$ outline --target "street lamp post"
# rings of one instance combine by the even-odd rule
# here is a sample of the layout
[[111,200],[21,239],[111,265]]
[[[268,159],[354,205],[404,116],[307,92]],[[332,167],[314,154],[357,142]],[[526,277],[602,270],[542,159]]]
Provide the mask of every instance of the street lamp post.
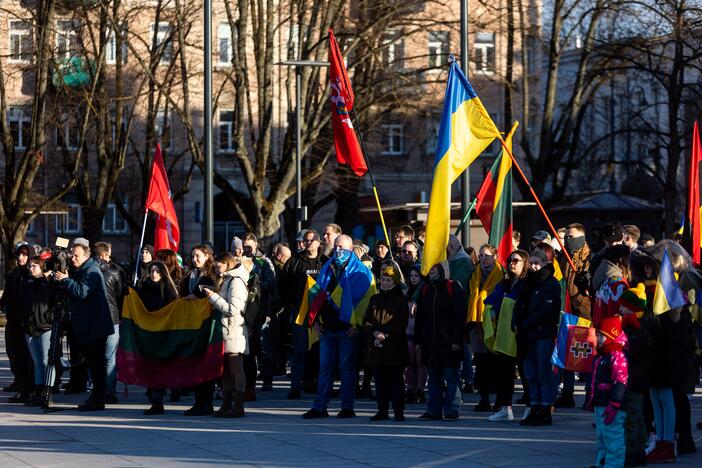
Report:
[[204,161],[205,165],[204,174],[204,213],[205,229],[204,240],[214,242],[213,186],[213,155],[212,102],[213,98],[212,91],[212,0],[204,0]]
[[[468,0],[460,0],[461,4],[460,9],[460,33],[461,55],[461,66],[464,73],[468,78],[469,72],[468,28]],[[466,167],[462,177],[461,194],[461,215],[467,212],[471,201],[470,182],[470,168]],[[467,224],[461,231],[461,240],[464,247],[470,246],[471,224],[469,218]]]
[[329,67],[329,62],[302,60],[295,61],[284,61],[277,64],[283,66],[290,66],[295,67],[295,100],[296,104],[295,113],[295,133],[296,151],[295,155],[296,175],[296,232],[302,231],[302,222],[307,220],[307,207],[302,205],[301,168],[302,151],[301,146],[301,134],[302,118],[301,105],[302,67]]

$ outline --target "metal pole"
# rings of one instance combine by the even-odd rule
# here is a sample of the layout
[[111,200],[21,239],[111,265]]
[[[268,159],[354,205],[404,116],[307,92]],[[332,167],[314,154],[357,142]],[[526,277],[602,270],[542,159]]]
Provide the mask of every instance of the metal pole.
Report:
[[[468,38],[468,0],[460,0],[461,4],[460,15],[460,33],[461,55],[461,67],[466,77],[469,77],[469,61]],[[461,196],[461,213],[467,213],[471,200],[470,181],[470,169],[468,166],[462,175]],[[468,226],[461,231],[461,240],[464,247],[470,246],[470,240],[471,228],[470,217],[466,221]]]
[[137,252],[137,256],[134,277],[133,286],[136,286],[139,278],[138,277],[140,262],[141,257],[141,253],[144,243],[145,232],[148,216],[149,209],[145,210],[144,218],[141,235],[140,240],[139,248]]
[[302,224],[303,216],[302,209],[301,164],[302,153],[301,152],[301,120],[302,116],[301,103],[301,76],[302,70],[301,66],[295,66],[296,85],[296,114],[295,118],[296,130],[296,162],[295,160],[296,168],[296,232],[299,233],[302,229]]
[[213,159],[212,102],[212,0],[204,0],[204,142],[205,178],[204,182],[205,196],[204,204],[205,212],[204,220],[205,224],[204,240],[214,242],[213,190]]

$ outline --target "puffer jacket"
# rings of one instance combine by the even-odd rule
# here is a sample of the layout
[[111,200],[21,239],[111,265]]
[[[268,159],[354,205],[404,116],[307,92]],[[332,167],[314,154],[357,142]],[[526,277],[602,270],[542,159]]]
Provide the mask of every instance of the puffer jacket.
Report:
[[223,273],[223,281],[219,293],[214,293],[209,297],[209,301],[216,309],[222,313],[223,336],[225,344],[225,353],[238,354],[249,354],[248,331],[244,319],[248,296],[247,282],[249,277],[249,271],[241,264],[235,268]]
[[521,290],[515,305],[513,323],[519,341],[523,343],[545,339],[556,339],[561,307],[561,291],[559,283],[554,277],[554,266],[550,264],[535,272],[529,272]]

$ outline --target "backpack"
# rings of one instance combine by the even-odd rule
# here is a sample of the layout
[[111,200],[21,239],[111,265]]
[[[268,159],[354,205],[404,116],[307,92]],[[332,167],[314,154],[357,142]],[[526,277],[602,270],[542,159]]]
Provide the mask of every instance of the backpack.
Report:
[[261,302],[261,295],[260,276],[255,269],[251,272],[247,286],[248,292],[247,304],[244,316],[245,325],[250,329],[255,325],[259,318],[260,312],[262,311]]

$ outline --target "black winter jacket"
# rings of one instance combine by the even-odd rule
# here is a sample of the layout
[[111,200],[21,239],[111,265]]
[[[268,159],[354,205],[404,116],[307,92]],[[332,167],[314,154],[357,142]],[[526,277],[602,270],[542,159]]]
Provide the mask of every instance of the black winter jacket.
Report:
[[97,258],[96,259],[105,280],[105,287],[107,299],[113,324],[120,324],[121,316],[122,307],[127,290],[127,282],[125,273],[119,266],[112,262],[106,262],[101,259]]
[[305,290],[308,275],[315,279],[319,273],[322,265],[322,260],[319,254],[316,258],[310,259],[303,252],[295,255],[287,261],[283,269],[283,274],[278,283],[280,297],[288,308],[293,311],[298,311]]
[[558,282],[554,277],[554,266],[550,264],[537,271],[528,273],[515,305],[514,314],[514,324],[517,334],[517,338],[521,343],[546,339],[555,339],[557,335],[557,330],[561,307],[561,288]]
[[[405,367],[410,364],[410,359],[406,331],[409,315],[409,309],[407,299],[399,285],[388,291],[381,290],[370,299],[363,322],[366,341],[369,345],[365,358],[367,367],[382,366],[390,366]],[[382,343],[382,348],[374,345],[375,339],[373,335],[375,331],[384,333],[387,337]]]
[[6,277],[4,293],[0,299],[0,306],[5,312],[7,321],[12,322],[16,322],[20,320],[22,293],[21,289],[25,278],[29,276],[28,270],[26,266],[19,266],[10,271]]
[[[653,355],[650,386],[656,388],[676,388],[686,392],[695,387],[691,379],[691,365],[694,361],[694,338],[690,314],[686,307],[681,312],[669,311],[654,318],[652,330],[653,344]],[[679,318],[675,316],[679,313]]]
[[651,366],[653,345],[652,337],[650,332],[654,318],[648,312],[639,320],[640,326],[638,327],[631,325],[624,327],[624,331],[627,337],[627,344],[624,349],[628,364],[628,376],[627,389],[637,393],[641,393],[648,392],[650,376],[652,370]]
[[164,307],[173,301],[178,298],[175,291],[168,287],[165,281],[153,282],[150,278],[146,278],[140,285],[138,289],[138,294],[145,308],[150,312],[158,310]]
[[29,276],[25,280],[22,287],[21,320],[25,333],[35,337],[39,336],[52,329],[54,300],[56,293],[55,284],[51,283],[44,277],[36,278]]
[[[463,341],[463,333],[465,325],[467,305],[465,292],[458,282],[443,279],[438,285],[430,284],[422,288],[417,304],[414,335],[414,341],[421,346],[421,360],[424,365],[457,366],[462,357]],[[456,351],[452,350],[452,345],[458,345],[460,349]],[[448,285],[450,281],[451,294],[449,294]]]

